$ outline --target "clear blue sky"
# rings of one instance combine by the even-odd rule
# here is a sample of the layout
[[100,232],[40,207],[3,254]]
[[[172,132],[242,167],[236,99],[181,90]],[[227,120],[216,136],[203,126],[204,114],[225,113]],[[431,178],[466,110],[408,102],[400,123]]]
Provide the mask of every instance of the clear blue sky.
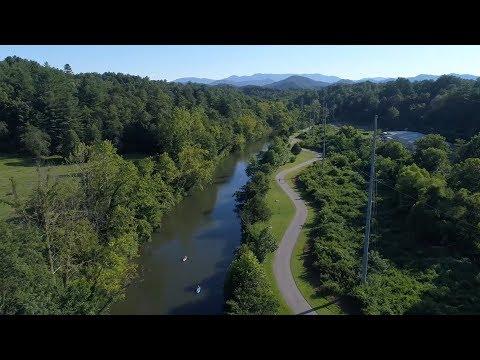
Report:
[[70,64],[74,72],[119,72],[149,77],[153,79],[173,80],[180,77],[202,77],[219,79],[232,75],[251,75],[255,73],[318,73],[352,79],[377,76],[385,77],[412,76],[422,73],[434,74],[457,73],[468,73],[480,76],[480,46],[425,46],[421,45],[409,46],[400,45],[378,46],[352,46],[348,45],[334,46],[266,46],[260,45],[250,46],[208,46],[204,45],[186,46],[161,45],[155,46],[107,46],[103,45],[87,46],[15,46],[1,45],[0,50],[0,59],[13,55],[37,61],[42,64],[46,61],[52,66],[60,68],[66,63]]

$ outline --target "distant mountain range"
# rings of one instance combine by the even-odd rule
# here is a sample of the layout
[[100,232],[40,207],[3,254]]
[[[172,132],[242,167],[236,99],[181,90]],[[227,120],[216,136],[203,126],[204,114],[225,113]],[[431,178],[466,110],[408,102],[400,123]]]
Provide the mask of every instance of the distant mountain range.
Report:
[[319,89],[330,85],[331,83],[326,82],[322,81],[316,81],[310,78],[302,76],[297,75],[293,75],[283,80],[269,84],[263,86],[269,88],[284,90],[291,89]]
[[[174,80],[174,82],[185,83],[189,82],[203,84],[214,86],[219,85],[229,85],[238,87],[249,86],[257,86],[275,89],[317,89],[334,84],[350,84],[364,82],[368,81],[376,83],[380,83],[397,80],[394,78],[379,77],[365,78],[355,80],[343,79],[335,76],[331,76],[320,74],[262,74],[258,73],[250,76],[238,76],[234,75],[224,79],[217,80],[205,78],[187,77]],[[435,80],[441,75],[421,74],[416,76],[406,78],[413,82],[427,80]],[[478,76],[467,74],[457,74],[453,73],[448,75],[459,77],[463,79],[476,80]]]
[[204,78],[188,77],[184,77],[186,78],[180,78],[173,81],[174,82],[181,83],[185,83],[185,84],[190,82],[194,83],[205,84],[210,84],[213,82],[215,82],[215,80]]

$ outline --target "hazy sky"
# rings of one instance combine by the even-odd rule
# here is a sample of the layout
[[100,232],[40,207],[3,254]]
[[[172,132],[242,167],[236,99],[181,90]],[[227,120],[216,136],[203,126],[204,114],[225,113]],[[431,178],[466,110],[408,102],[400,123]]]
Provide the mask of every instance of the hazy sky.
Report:
[[378,46],[352,46],[348,45],[334,46],[265,46],[261,45],[227,46],[212,45],[178,46],[171,45],[145,46],[107,46],[103,45],[87,46],[25,46],[14,46],[0,45],[0,59],[13,55],[34,60],[42,64],[46,61],[52,66],[60,68],[67,63],[71,65],[74,72],[119,72],[149,77],[153,79],[173,80],[182,77],[202,77],[219,79],[232,75],[251,75],[255,73],[318,73],[352,79],[378,76],[385,77],[412,76],[424,73],[439,75],[449,73],[467,73],[480,76],[480,46],[426,46],[422,45],[408,46],[401,45]]

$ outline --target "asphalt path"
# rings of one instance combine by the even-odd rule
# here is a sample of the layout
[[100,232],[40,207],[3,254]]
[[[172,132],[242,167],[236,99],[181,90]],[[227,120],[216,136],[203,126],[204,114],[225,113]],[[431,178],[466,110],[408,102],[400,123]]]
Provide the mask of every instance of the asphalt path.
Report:
[[[320,159],[320,155],[314,151],[316,157],[306,161],[291,168],[283,170],[276,175],[275,179],[279,185],[292,201],[295,207],[295,214],[280,243],[275,254],[274,263],[274,274],[280,291],[287,304],[294,313],[300,315],[317,315],[305,299],[297,287],[292,274],[290,264],[290,260],[297,240],[307,217],[307,208],[305,203],[297,192],[292,189],[285,180],[285,176],[289,173],[296,170],[307,166]],[[303,150],[305,151],[314,152],[309,150]]]

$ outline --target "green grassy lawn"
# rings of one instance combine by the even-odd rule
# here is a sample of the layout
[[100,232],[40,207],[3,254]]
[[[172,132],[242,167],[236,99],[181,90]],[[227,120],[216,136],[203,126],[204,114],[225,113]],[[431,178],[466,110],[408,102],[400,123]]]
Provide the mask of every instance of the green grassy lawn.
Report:
[[[285,169],[290,168],[314,157],[314,155],[310,152],[302,151],[296,158],[295,162],[286,164],[279,168],[277,170],[270,180],[270,189],[266,196],[266,200],[267,204],[272,211],[272,216],[267,225],[272,226],[271,231],[278,243],[280,242],[295,213],[295,210],[292,202],[275,181],[275,175],[279,172]],[[263,263],[264,268],[266,272],[275,294],[281,305],[280,308],[280,314],[292,314],[280,293],[274,277],[273,268],[273,264],[274,254],[269,254]]]
[[[37,177],[37,168],[34,162],[31,158],[22,157],[9,154],[0,154],[0,199],[11,197],[11,185],[10,178],[14,179],[17,185],[17,191],[20,196],[27,196],[30,192],[36,181]],[[69,165],[53,165],[40,167],[42,171],[49,171],[52,176],[68,174],[73,171],[73,167]],[[0,219],[7,218],[12,212],[11,206],[0,201]],[[46,159],[47,163],[49,161],[57,160],[54,156]]]

